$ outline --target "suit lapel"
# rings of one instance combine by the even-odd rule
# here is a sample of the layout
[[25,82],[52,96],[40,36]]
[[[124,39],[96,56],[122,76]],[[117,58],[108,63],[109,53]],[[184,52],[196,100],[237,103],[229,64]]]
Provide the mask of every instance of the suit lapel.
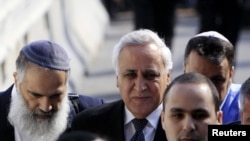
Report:
[[[111,132],[114,132],[109,134],[112,134],[115,138],[115,140],[120,141],[124,141],[125,137],[124,132],[124,104],[121,100],[117,102],[112,106],[115,106],[116,107],[112,114],[113,115],[111,120],[109,120],[113,123],[109,123],[113,125],[113,129],[115,129]],[[121,130],[116,130],[119,129]]]
[[154,140],[155,141],[167,141],[166,136],[161,124],[161,118],[159,118],[158,124],[155,135]]
[[0,121],[5,124],[0,125],[0,136],[1,138],[6,140],[8,141],[12,141],[16,140],[13,138],[15,137],[14,134],[14,127],[9,123],[8,118],[7,120],[10,105],[11,99],[11,92],[13,88],[13,85],[10,87],[5,91],[0,94],[0,106],[1,104],[0,109],[1,107]]

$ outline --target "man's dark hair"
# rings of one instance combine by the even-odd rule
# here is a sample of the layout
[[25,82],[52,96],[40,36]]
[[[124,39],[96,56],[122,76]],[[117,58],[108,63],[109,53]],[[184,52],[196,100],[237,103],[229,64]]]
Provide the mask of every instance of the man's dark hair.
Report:
[[191,39],[189,41],[186,47],[184,57],[184,63],[187,64],[188,62],[188,57],[192,50],[193,51],[197,52],[200,56],[202,56],[206,58],[212,62],[220,64],[219,63],[225,58],[227,59],[229,63],[229,67],[230,67],[234,66],[235,58],[234,49],[232,44],[228,41],[223,40],[216,37],[210,36],[197,36],[199,37],[194,37]]
[[240,91],[240,108],[242,112],[246,107],[244,107],[244,101],[245,99],[250,100],[250,77],[246,79],[242,84]]

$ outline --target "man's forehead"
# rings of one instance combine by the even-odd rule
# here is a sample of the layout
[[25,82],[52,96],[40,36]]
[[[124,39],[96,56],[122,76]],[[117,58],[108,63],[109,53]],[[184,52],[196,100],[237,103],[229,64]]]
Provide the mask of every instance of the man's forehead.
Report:
[[198,101],[194,102],[195,101],[189,101],[189,99],[185,98],[187,99],[183,99],[187,102],[179,101],[174,101],[167,103],[166,104],[166,110],[170,112],[184,112],[188,113],[201,112],[214,110],[214,106],[213,103],[207,100],[202,101]]
[[[224,64],[225,66],[225,63],[227,67],[229,64],[229,60],[225,57],[224,57],[221,59],[212,59],[207,56],[203,56],[198,53],[197,51],[193,50],[191,50],[190,54],[189,54],[187,59],[188,63],[191,63],[191,65],[193,61],[199,61],[201,59],[207,62],[212,63],[218,65]],[[203,65],[205,65],[204,63]]]
[[191,102],[195,102],[197,103],[209,101],[209,102],[211,101],[212,103],[212,95],[211,91],[208,86],[207,84],[203,83],[175,83],[168,92],[167,99],[167,103],[170,103],[175,104],[178,102],[187,102],[185,103]]
[[[224,72],[229,70],[229,63],[227,59],[225,57],[220,63],[216,62],[213,62],[205,58],[206,57],[198,56],[198,55],[194,53],[193,55],[189,56],[189,58],[186,64],[184,65],[186,65],[185,70],[186,68],[186,72],[197,72],[201,73],[206,76],[211,77],[209,76],[215,73],[216,75],[221,74]],[[209,73],[210,75],[206,74]]]

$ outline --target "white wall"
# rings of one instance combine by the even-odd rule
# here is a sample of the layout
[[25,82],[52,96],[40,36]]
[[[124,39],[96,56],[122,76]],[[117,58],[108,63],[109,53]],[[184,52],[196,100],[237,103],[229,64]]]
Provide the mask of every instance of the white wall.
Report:
[[15,70],[15,60],[21,47],[32,41],[42,39],[49,39],[56,42],[64,47],[68,52],[71,58],[72,71],[70,81],[72,91],[76,90],[82,85],[74,82],[80,79],[84,79],[84,75],[88,69],[88,65],[98,53],[98,50],[104,39],[105,30],[109,23],[108,16],[100,0],[26,0],[0,0],[1,9],[0,10],[0,58],[0,91],[5,89],[13,83],[13,79],[12,74]]

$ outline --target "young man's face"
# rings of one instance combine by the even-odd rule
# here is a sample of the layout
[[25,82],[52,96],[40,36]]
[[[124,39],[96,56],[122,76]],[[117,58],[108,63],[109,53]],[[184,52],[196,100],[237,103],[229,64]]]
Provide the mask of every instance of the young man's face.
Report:
[[187,62],[184,66],[184,71],[185,73],[192,72],[197,72],[202,74],[209,78],[214,84],[216,87],[219,93],[221,102],[223,101],[227,94],[229,86],[230,86],[232,78],[233,72],[233,68],[230,68],[229,65],[228,60],[225,58],[220,64],[214,63],[205,58],[201,56],[196,52],[192,50],[188,57],[186,62]]
[[221,124],[222,120],[222,112],[216,112],[210,88],[205,84],[195,84],[191,83],[187,84],[180,84],[176,83],[169,91],[166,99],[165,108],[161,115],[163,130],[164,128],[168,141],[187,140],[206,141],[208,137],[208,124]]

